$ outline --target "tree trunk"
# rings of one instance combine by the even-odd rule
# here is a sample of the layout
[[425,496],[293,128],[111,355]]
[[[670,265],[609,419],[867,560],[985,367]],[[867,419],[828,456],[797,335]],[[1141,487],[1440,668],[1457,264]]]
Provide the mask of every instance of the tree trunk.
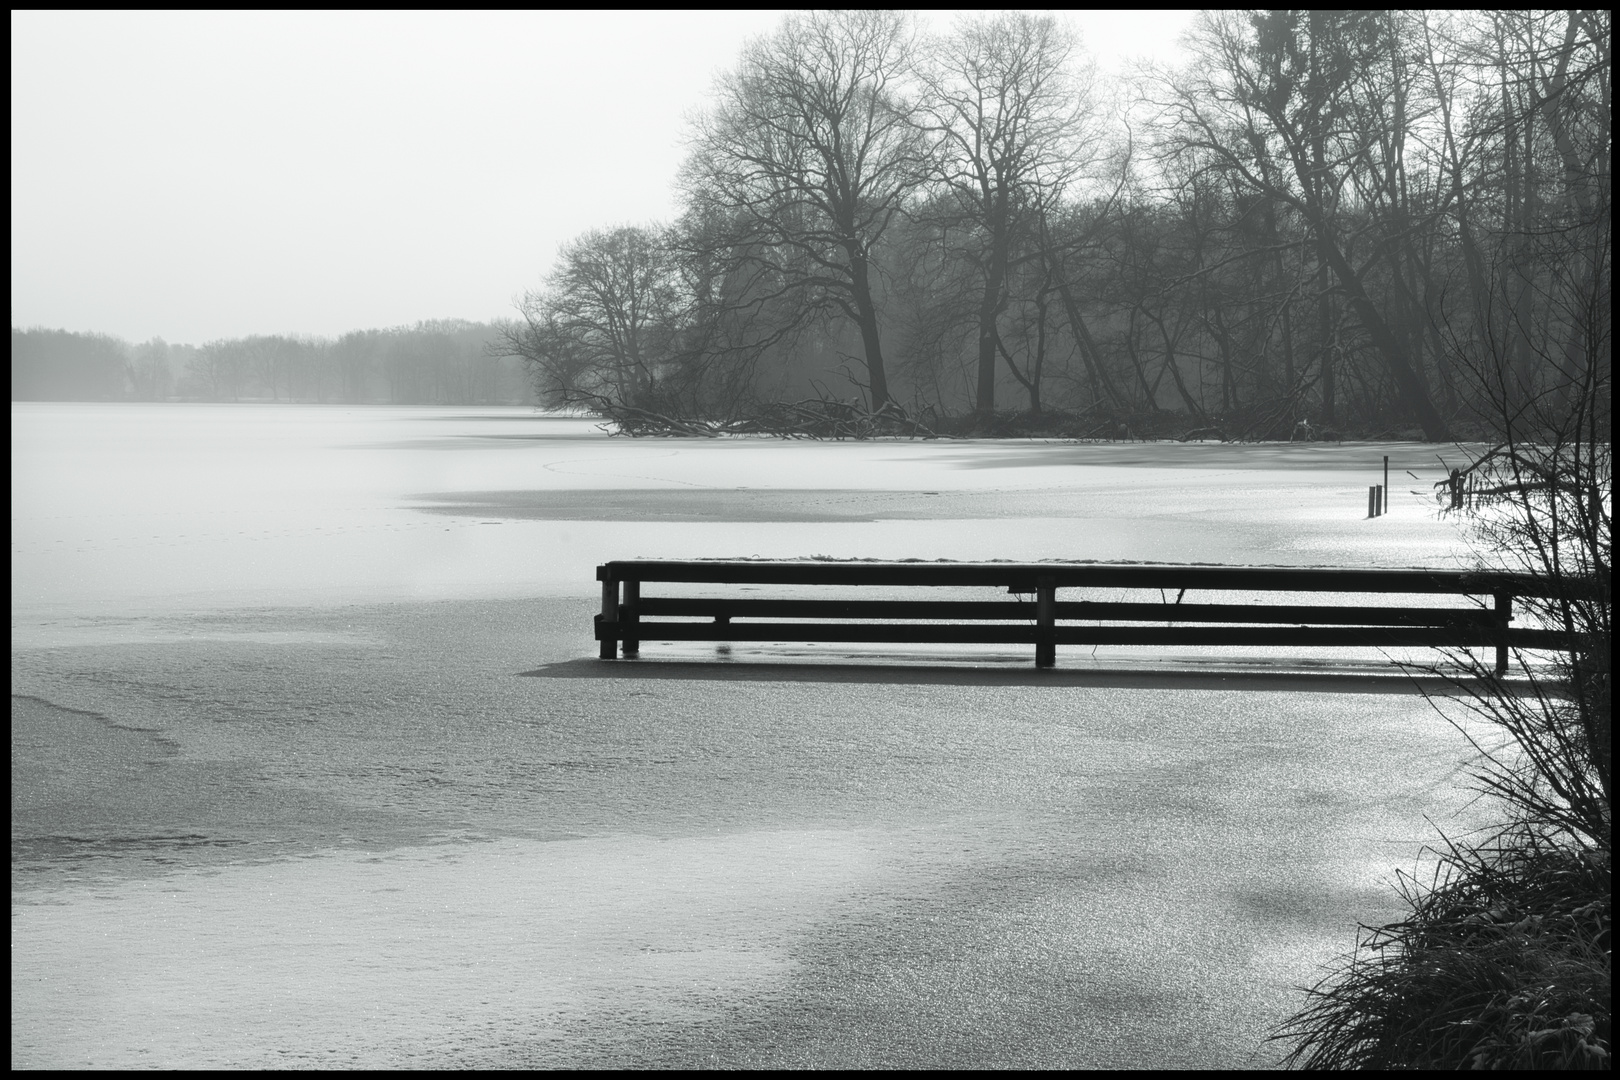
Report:
[[1321,250],[1367,332],[1384,358],[1395,380],[1401,400],[1416,415],[1426,441],[1444,441],[1450,438],[1449,427],[1434,406],[1420,373],[1414,369],[1396,337],[1366,293],[1362,283],[1345,257],[1327,237],[1321,223],[1317,222]]
[[[1216,304],[1213,309],[1214,327],[1221,372],[1221,399],[1223,416],[1233,409],[1234,387],[1233,364],[1229,337],[1222,314],[1220,305]],[[1205,300],[1206,310],[1210,310]]]
[[994,408],[996,340],[996,323],[995,305],[997,289],[987,280],[979,307],[978,324],[977,384],[975,406],[976,411],[986,414],[993,412]]
[[1285,298],[1281,312],[1281,326],[1283,341],[1284,379],[1284,394],[1292,394],[1296,383],[1295,364],[1290,303]]
[[1322,421],[1325,425],[1336,423],[1335,346],[1333,342],[1333,317],[1331,296],[1329,290],[1326,265],[1321,267],[1322,286],[1318,301],[1318,347],[1320,351],[1323,407],[1322,412]]
[[1117,407],[1123,407],[1124,402],[1101,363],[1100,355],[1081,315],[1071,289],[1059,265],[1054,262],[1053,270],[1060,299],[1063,304],[1065,313],[1094,387],[1100,384],[1108,400]]
[[1048,300],[1048,289],[1044,282],[1041,289],[1037,294],[1036,300],[1037,314],[1037,339],[1031,374],[1031,385],[1029,389],[1030,407],[1031,414],[1039,415],[1042,410],[1040,391],[1046,348],[1046,323]]
[[992,240],[978,315],[979,330],[976,411],[987,414],[994,410],[996,366],[997,322],[1003,305],[1007,258],[1005,236],[996,236]]
[[1133,309],[1130,316],[1130,321],[1125,339],[1126,349],[1139,385],[1144,394],[1144,399],[1148,408],[1155,412],[1159,411],[1157,406],[1155,390],[1149,385],[1145,377],[1144,366],[1141,362],[1136,330],[1136,318],[1137,310]]
[[1179,395],[1190,413],[1201,423],[1207,422],[1207,417],[1201,405],[1191,394],[1185,383],[1179,368],[1179,362],[1176,356],[1176,345],[1181,331],[1173,340],[1163,319],[1158,317],[1150,316],[1159,327],[1164,345],[1165,370],[1170,373]]
[[854,299],[859,321],[865,355],[872,409],[878,410],[890,401],[879,331],[877,311],[870,292],[868,262],[863,250],[851,254],[851,268]]

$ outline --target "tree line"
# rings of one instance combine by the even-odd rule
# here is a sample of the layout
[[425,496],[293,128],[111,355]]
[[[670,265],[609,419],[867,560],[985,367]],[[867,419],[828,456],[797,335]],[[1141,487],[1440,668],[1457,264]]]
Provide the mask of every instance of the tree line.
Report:
[[534,404],[534,391],[520,363],[491,347],[501,332],[495,324],[436,319],[394,329],[354,331],[335,338],[279,335],[257,335],[215,340],[199,345],[171,344],[159,338],[136,344],[106,335],[42,329],[12,329],[12,400],[251,401],[411,405]]
[[1501,393],[1522,404],[1565,391],[1610,355],[1609,11],[1266,11],[1202,13],[1188,38],[1194,61],[1175,70],[1144,69],[1111,86],[1098,77],[1071,29],[1054,18],[1014,12],[960,19],[948,33],[920,34],[908,16],[890,11],[797,13],[745,49],[691,124],[675,222],[593,229],[564,246],[543,286],[528,293],[498,347],[526,362],[545,399],[713,418],[757,415],[770,403],[802,395],[948,414],[1059,410],[1217,429],[1227,436],[1274,437],[1304,426],[1408,430],[1434,440],[1467,433]]

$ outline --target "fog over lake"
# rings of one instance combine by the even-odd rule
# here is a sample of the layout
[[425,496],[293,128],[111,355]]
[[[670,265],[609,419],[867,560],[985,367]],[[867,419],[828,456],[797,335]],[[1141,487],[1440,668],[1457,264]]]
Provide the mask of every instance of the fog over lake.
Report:
[[[593,420],[514,409],[13,403],[12,408],[13,1066],[1254,1066],[1278,1057],[1262,1040],[1364,922],[1400,914],[1387,882],[1434,832],[1467,828],[1463,737],[1399,680],[1266,678],[1245,670],[1319,665],[1334,657],[1059,648],[1056,671],[1037,672],[1025,650],[646,643],[641,663],[595,661],[596,564],[626,558],[1078,559],[1347,566],[1467,566],[1465,540],[1427,494],[1448,451],[1417,444],[1216,444],[608,438]],[[1364,516],[1387,453],[1393,498],[1388,516]],[[1364,667],[1387,660],[1366,650],[1339,658]]]

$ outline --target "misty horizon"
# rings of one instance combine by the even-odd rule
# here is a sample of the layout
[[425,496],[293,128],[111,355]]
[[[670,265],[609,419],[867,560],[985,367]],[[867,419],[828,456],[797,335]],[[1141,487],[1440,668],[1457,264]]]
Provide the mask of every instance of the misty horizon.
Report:
[[[182,343],[271,334],[335,337],[351,330],[407,326],[431,317],[489,321],[513,316],[520,296],[541,284],[563,243],[591,228],[672,220],[678,214],[675,185],[691,113],[709,102],[716,76],[733,67],[744,44],[776,29],[784,12],[770,11],[604,13],[12,12],[12,325]],[[1168,57],[1192,12],[1072,12],[1087,46],[1110,71],[1134,54]]]

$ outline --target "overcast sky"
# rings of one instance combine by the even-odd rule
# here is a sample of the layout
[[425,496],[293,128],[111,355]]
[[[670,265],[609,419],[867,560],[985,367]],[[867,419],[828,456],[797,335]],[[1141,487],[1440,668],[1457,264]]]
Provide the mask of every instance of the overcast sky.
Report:
[[[777,26],[782,12],[219,13],[11,12],[12,323],[191,343],[255,333],[339,333],[448,317],[482,320],[513,315],[512,298],[539,283],[561,243],[591,227],[671,218],[686,115],[705,104],[715,73],[732,65],[745,41]],[[1136,55],[1172,62],[1192,11],[1065,12],[1105,72]]]

